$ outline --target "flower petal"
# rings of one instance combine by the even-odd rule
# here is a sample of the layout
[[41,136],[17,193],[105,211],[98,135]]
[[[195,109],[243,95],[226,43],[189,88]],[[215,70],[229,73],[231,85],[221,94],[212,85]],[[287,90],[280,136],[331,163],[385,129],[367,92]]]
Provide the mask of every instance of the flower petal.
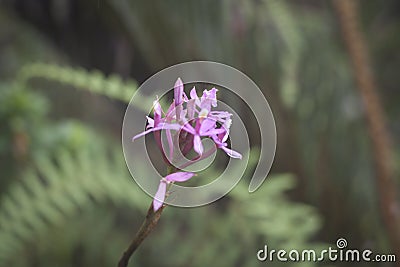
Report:
[[176,116],[175,116],[177,121],[180,121],[182,110],[183,112],[183,108],[182,104],[180,104],[175,107],[175,112]]
[[160,208],[161,208],[165,199],[166,191],[166,187],[167,185],[165,181],[160,181],[160,183],[157,191],[154,197],[153,204],[153,208],[155,212]]
[[201,124],[199,131],[199,134],[202,135],[207,132],[216,127],[216,123],[215,120],[209,119],[204,119]]
[[166,113],[165,118],[167,121],[171,121],[172,120],[174,115],[175,115],[175,106],[173,102],[169,107]]
[[208,117],[213,119],[221,123],[221,124],[225,124],[227,120],[229,120],[232,115],[231,113],[223,111],[211,111],[208,116]]
[[192,99],[187,102],[187,113],[189,120],[192,120],[194,117],[196,109],[195,108],[195,101],[196,100]]
[[153,100],[154,111],[155,113],[161,116],[162,114],[162,109],[158,99],[154,101]]
[[[187,122],[187,118],[186,117],[188,110],[186,109],[181,109],[179,119],[179,123],[182,124],[183,124]],[[180,107],[182,107],[181,105]]]
[[183,130],[184,130],[189,133],[193,135],[194,135],[196,134],[196,130],[189,124],[191,123],[187,123],[183,126]]
[[175,172],[177,173],[173,173],[166,176],[165,178],[167,181],[176,182],[183,182],[188,180],[194,176],[194,173],[188,172]]
[[208,131],[201,134],[201,136],[208,136],[217,135],[223,133],[224,133],[227,131],[223,128],[219,128],[217,129],[211,129]]
[[179,130],[183,127],[179,124],[175,123],[167,123],[163,122],[158,125],[158,127],[153,128],[156,130],[160,130],[164,129],[164,130],[168,129],[173,130]]
[[195,88],[194,86],[190,92],[190,95],[191,99],[198,99],[197,93]]
[[174,148],[172,135],[170,130],[168,129],[167,128],[166,133],[169,149],[169,160],[172,160],[174,152]]
[[154,124],[156,127],[161,120],[162,120],[161,117],[162,119],[162,114],[163,112],[160,104],[158,100],[158,99],[153,102],[154,112]]
[[201,101],[203,105],[207,105],[207,108],[209,105],[211,110],[211,105],[214,107],[218,106],[217,105],[217,98],[216,94],[218,90],[216,88],[212,88],[210,91],[206,90],[203,91],[203,94],[201,98]]
[[180,105],[183,101],[182,96],[183,98],[183,95],[184,87],[181,79],[179,78],[178,78],[175,84],[174,89],[174,96],[175,106],[176,106]]
[[133,141],[149,133],[154,131],[155,128],[152,128],[136,135],[132,138],[132,142]]
[[199,135],[195,135],[194,138],[193,143],[193,147],[196,152],[200,155],[202,155],[204,149],[203,148],[203,147],[200,136]]
[[226,146],[226,143],[221,142],[221,140],[219,136],[220,135],[213,135],[211,136],[214,141],[214,142],[219,148],[223,146]]
[[171,124],[167,123],[160,123],[159,126],[152,128],[136,135],[132,138],[132,141],[136,140],[136,139],[145,135],[151,132],[162,130],[170,129],[171,130],[178,130],[182,127],[178,124],[174,124],[176,123]]
[[200,107],[202,111],[205,110],[207,111],[207,115],[211,110],[211,106],[212,102],[210,99],[207,98],[203,99],[203,97],[200,103]]
[[218,90],[216,88],[212,88],[209,92],[208,90],[208,94],[207,97],[213,101],[211,102],[213,107],[216,107],[217,105],[217,98],[216,94]]
[[223,125],[222,126],[222,127],[227,130],[226,131],[222,137],[222,142],[226,142],[229,136],[229,130],[231,126],[232,122],[232,119],[227,119]]
[[231,156],[229,157],[235,158],[242,159],[242,155],[239,153],[235,151],[224,146],[222,146],[221,149],[225,151],[227,155]]
[[224,144],[227,140],[229,136],[229,131],[226,131],[223,136],[221,140]]
[[228,119],[224,122],[223,127],[228,130],[229,130],[232,124],[232,119],[228,118],[230,119]]

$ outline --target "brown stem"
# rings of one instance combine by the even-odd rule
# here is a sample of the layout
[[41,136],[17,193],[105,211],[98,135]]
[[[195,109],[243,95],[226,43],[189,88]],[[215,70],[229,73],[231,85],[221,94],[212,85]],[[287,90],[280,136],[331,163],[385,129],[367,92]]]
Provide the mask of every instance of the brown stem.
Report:
[[128,264],[130,258],[143,241],[153,230],[156,226],[160,218],[162,212],[165,207],[166,206],[163,206],[155,212],[154,213],[153,204],[151,204],[149,208],[145,219],[142,225],[126,251],[123,254],[118,264],[118,267],[126,267]]
[[[351,61],[357,85],[357,88],[361,96],[365,109],[365,113],[369,134],[371,140],[376,172],[376,181],[378,189],[382,217],[385,224],[389,239],[397,255],[400,256],[400,209],[397,200],[396,184],[394,179],[395,173],[393,163],[393,153],[389,134],[385,127],[385,117],[377,92],[377,88],[374,79],[363,34],[358,23],[359,19],[357,11],[357,2],[352,0],[333,0],[334,7],[336,8],[344,39]],[[396,266],[400,266],[399,262]]]

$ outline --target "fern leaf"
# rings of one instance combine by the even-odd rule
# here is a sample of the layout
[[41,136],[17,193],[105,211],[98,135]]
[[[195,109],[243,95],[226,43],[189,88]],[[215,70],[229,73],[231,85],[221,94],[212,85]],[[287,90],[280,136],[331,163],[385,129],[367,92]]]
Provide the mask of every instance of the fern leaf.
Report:
[[[88,71],[82,68],[65,67],[53,64],[41,63],[33,63],[24,66],[20,71],[17,78],[17,82],[22,87],[27,84],[28,81],[34,78],[40,78],[58,82],[62,84],[72,86],[78,89],[88,90],[93,93],[103,95],[113,99],[119,100],[128,103],[134,94],[137,91],[138,85],[135,81],[129,80],[124,82],[118,75],[114,74],[106,78],[99,70]],[[142,95],[136,95],[142,100],[138,101],[138,108],[148,111],[152,104],[153,99]]]
[[148,205],[149,200],[140,189],[136,186],[128,173],[120,151],[98,147],[96,151],[83,150],[74,152],[66,151],[61,151],[53,161],[44,157],[39,157],[37,161],[37,170],[27,172],[21,181],[14,183],[7,194],[3,196],[0,208],[0,258],[1,266],[13,257],[25,244],[51,227],[66,221],[73,215],[94,205],[109,202],[117,204],[123,203],[140,209]]

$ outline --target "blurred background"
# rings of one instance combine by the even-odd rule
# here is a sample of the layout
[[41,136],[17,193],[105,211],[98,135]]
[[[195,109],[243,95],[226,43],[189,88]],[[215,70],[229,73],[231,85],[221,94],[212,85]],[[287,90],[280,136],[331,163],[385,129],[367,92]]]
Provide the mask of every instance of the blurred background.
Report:
[[[133,256],[131,266],[282,266],[279,262],[259,262],[255,254],[267,244],[270,249],[321,249],[334,245],[339,237],[347,238],[349,248],[370,249],[376,253],[398,253],[400,247],[398,193],[399,188],[400,96],[398,89],[400,62],[400,2],[395,0],[381,1],[356,1],[194,0],[183,1],[129,0],[2,0],[0,7],[0,266],[114,266],[143,220],[151,200],[133,181],[124,162],[120,140],[123,115],[130,98],[140,83],[158,71],[177,63],[194,60],[209,60],[228,64],[242,71],[257,83],[269,101],[276,120],[278,139],[277,152],[270,176],[259,190],[252,194],[247,193],[248,182],[257,159],[258,125],[250,119],[247,123],[253,144],[250,164],[242,181],[231,193],[216,203],[195,209],[166,208],[157,228]],[[325,262],[288,263],[306,266],[344,266],[361,263]],[[243,116],[249,118],[249,110],[239,101],[234,108]],[[363,266],[396,266],[392,263],[362,263]],[[219,172],[217,164],[207,172]]]

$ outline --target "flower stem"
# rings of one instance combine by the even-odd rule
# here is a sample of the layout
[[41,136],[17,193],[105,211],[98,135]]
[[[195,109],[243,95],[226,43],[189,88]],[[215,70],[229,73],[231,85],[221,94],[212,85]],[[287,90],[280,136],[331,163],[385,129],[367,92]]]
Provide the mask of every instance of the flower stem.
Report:
[[165,207],[164,205],[154,213],[153,204],[151,204],[149,208],[145,219],[139,230],[126,251],[123,254],[118,264],[118,267],[126,267],[128,264],[129,260],[132,255],[140,245],[145,238],[150,234],[157,224],[161,216],[162,211]]

